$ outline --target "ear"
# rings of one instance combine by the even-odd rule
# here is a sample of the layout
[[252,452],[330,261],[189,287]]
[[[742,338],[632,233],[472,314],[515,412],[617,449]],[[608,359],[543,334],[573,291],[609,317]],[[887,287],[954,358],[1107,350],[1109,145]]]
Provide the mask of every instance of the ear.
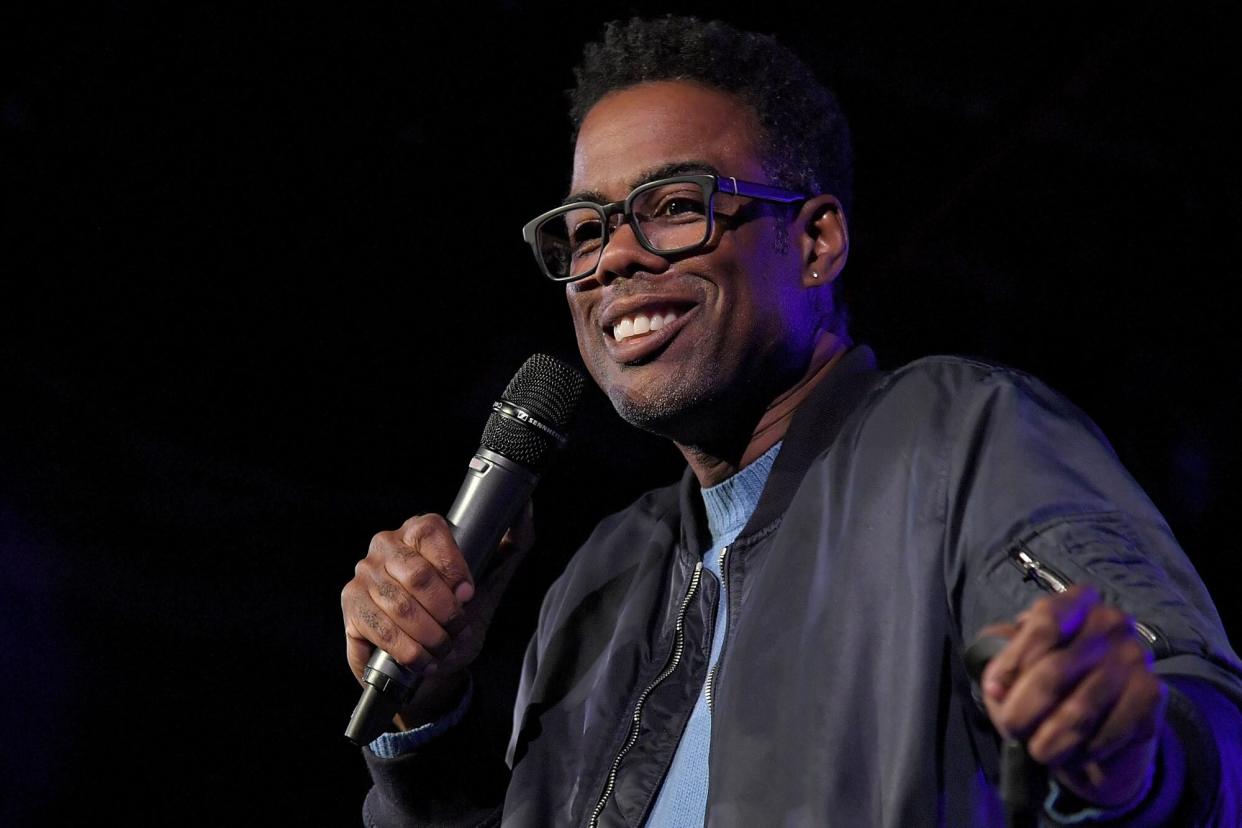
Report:
[[812,287],[831,284],[844,268],[849,252],[848,228],[844,211],[838,199],[831,194],[821,194],[807,201],[800,210],[798,217],[799,225],[804,229],[801,239],[804,266],[802,280],[804,287]]

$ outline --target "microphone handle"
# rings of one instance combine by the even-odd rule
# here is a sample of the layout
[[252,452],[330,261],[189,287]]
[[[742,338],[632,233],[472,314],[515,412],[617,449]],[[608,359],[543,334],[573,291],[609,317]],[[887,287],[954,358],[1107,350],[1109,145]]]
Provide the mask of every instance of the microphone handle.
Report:
[[[1046,793],[1047,782],[1046,769],[1031,758],[1024,743],[1012,738],[1005,738],[1002,743],[1000,758],[999,795],[1004,807],[1007,828],[1034,828],[1038,825],[1042,794]],[[984,636],[975,641],[964,654],[966,669],[976,689],[981,693],[981,675],[989,662],[1009,641],[997,636]]]
[[[484,574],[501,539],[527,501],[538,480],[538,475],[522,464],[481,446],[469,462],[466,476],[446,517],[455,540],[476,580]],[[345,732],[345,737],[358,746],[368,744],[388,729],[394,716],[413,698],[422,680],[421,674],[406,668],[381,648],[376,648],[363,671],[364,689]]]
[[502,538],[528,500],[538,480],[538,475],[529,468],[481,445],[469,462],[467,474],[454,502],[445,517],[473,577],[477,580],[483,577]]

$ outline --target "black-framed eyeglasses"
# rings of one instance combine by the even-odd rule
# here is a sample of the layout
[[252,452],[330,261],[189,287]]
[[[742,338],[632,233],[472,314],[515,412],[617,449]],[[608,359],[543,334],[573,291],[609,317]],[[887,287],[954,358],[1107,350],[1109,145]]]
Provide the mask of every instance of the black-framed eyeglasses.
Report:
[[655,180],[635,188],[624,200],[606,204],[584,201],[567,204],[538,216],[523,227],[523,239],[530,244],[544,274],[555,281],[568,282],[588,277],[596,271],[609,237],[612,216],[619,215],[630,225],[638,242],[644,249],[661,256],[689,253],[707,244],[713,235],[717,192],[783,204],[794,204],[808,199],[804,194],[768,185],[709,174],[689,174]]

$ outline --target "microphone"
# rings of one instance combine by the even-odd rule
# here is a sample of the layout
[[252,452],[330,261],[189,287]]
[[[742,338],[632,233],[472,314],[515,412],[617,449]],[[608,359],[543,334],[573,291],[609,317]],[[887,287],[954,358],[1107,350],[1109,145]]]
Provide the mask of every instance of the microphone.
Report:
[[[547,354],[534,354],[521,366],[491,410],[478,449],[469,462],[464,480],[446,517],[456,541],[475,579],[482,577],[499,542],[529,498],[552,451],[567,442],[566,431],[576,411],[586,383],[578,370]],[[356,745],[368,744],[386,730],[394,715],[412,698],[422,680],[420,675],[404,667],[383,650],[377,647],[363,672],[364,689],[344,735]]]
[[[1024,744],[1013,738],[1007,738],[1002,741],[1000,760],[999,793],[1004,809],[1008,828],[1037,828],[1043,795],[1046,793],[1047,779],[1045,769],[1030,757]],[[968,674],[981,700],[982,695],[981,684],[983,672],[990,660],[1004,648],[1008,640],[998,636],[983,636],[975,641],[963,655]]]

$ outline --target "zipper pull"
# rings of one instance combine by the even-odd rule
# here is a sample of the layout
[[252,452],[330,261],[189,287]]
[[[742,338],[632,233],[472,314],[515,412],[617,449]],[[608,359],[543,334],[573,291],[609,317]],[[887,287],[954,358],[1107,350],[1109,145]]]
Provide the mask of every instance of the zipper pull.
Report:
[[1010,555],[1022,571],[1025,579],[1034,581],[1043,589],[1056,593],[1066,592],[1070,583],[1057,573],[1048,568],[1022,548],[1018,548]]
[[[1070,580],[1033,557],[1025,548],[1019,547],[1009,554],[1011,559],[1023,573],[1024,579],[1035,581],[1042,589],[1055,593],[1065,592],[1071,584]],[[1149,626],[1134,618],[1133,623],[1136,631],[1144,639],[1153,650],[1159,652],[1160,636]]]

